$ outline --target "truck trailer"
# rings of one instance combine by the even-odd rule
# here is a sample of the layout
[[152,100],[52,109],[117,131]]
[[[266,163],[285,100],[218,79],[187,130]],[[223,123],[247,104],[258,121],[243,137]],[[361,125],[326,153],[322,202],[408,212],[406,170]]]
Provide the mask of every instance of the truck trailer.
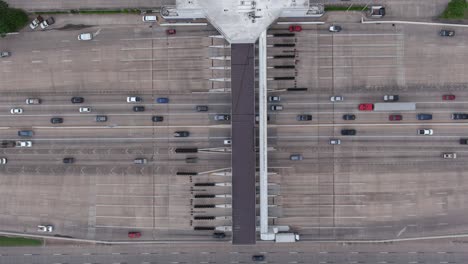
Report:
[[373,111],[412,111],[416,110],[416,104],[414,103],[376,103],[375,102]]
[[275,238],[275,242],[280,243],[288,243],[299,241],[300,237],[299,234],[295,233],[276,233]]

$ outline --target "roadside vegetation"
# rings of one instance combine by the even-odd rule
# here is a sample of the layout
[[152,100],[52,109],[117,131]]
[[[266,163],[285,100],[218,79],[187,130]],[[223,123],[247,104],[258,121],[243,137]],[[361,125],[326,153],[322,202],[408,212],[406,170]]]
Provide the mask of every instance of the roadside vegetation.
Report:
[[11,247],[16,246],[40,246],[42,245],[42,241],[43,240],[20,237],[12,237],[0,236],[0,247],[4,247],[11,246]]
[[324,10],[326,11],[324,12],[331,11],[366,11],[367,9],[367,7],[362,5],[352,5],[348,6],[342,5],[325,5]]
[[142,10],[138,9],[116,9],[114,10],[79,10],[59,11],[52,11],[36,12],[34,13],[40,15],[43,14],[140,14]]
[[448,4],[446,8],[440,17],[440,18],[449,19],[461,19],[468,18],[468,4],[466,0],[451,0]]
[[0,36],[3,37],[8,33],[12,32],[16,32],[25,26],[28,22],[28,18],[27,14],[23,10],[14,8],[10,8],[6,2],[0,0]]

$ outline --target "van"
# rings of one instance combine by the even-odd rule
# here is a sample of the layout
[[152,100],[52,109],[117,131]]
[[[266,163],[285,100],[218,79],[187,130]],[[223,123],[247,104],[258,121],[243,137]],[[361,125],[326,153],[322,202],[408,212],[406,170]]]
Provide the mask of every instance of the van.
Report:
[[36,105],[41,104],[41,100],[38,98],[30,98],[26,99],[26,104],[31,105]]

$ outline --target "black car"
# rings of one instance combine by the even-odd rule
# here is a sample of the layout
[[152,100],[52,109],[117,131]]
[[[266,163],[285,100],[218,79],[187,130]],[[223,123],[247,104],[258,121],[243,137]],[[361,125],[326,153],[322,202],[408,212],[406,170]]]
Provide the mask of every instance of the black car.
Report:
[[455,35],[455,31],[451,30],[447,30],[443,29],[445,30],[441,30],[439,34],[441,35],[439,36],[448,37],[453,37]]
[[460,144],[468,145],[468,138],[460,138],[460,142],[459,140]]
[[98,122],[106,122],[107,120],[107,116],[103,115],[97,115],[95,119],[97,123]]
[[203,105],[200,105],[196,106],[196,111],[199,112],[204,112],[208,111],[209,107],[208,109],[208,106]]
[[216,232],[214,233],[213,234],[213,238],[219,238],[221,239],[226,237],[224,236],[226,236],[224,232]]
[[263,255],[253,255],[252,257],[252,261],[263,261],[265,260],[265,256]]
[[432,120],[432,114],[419,113],[421,114],[417,114],[417,119],[420,120]]
[[187,137],[191,134],[187,131],[178,131],[174,132],[174,137]]
[[143,106],[134,106],[133,109],[134,112],[141,112],[145,111],[145,107]]
[[453,113],[452,116],[452,120],[455,120],[468,119],[468,114],[464,113]]
[[356,130],[354,129],[342,129],[341,131],[341,135],[356,135]]
[[63,123],[63,118],[55,117],[53,118],[51,118],[51,123],[54,124],[58,124]]
[[312,120],[312,115],[306,114],[302,114],[304,115],[297,115],[296,120],[299,121],[308,121]]
[[71,100],[71,102],[75,104],[78,103],[82,103],[84,102],[84,98],[82,97],[72,97]]
[[66,158],[64,158],[63,161],[64,164],[69,164],[74,163],[74,158],[70,157]]
[[344,115],[343,116],[343,120],[355,120],[356,118],[357,117],[353,114],[346,114]]
[[33,131],[31,130],[22,130],[18,131],[18,136],[27,137],[32,137],[33,135]]
[[155,122],[162,122],[164,119],[164,117],[162,116],[152,116],[152,121]]

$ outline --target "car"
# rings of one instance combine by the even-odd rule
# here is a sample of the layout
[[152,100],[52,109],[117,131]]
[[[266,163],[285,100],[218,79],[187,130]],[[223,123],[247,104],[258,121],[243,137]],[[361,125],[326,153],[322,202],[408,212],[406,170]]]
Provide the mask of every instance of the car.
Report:
[[453,30],[442,29],[439,33],[440,36],[447,37],[453,37],[455,35],[455,31]]
[[374,109],[374,105],[371,103],[362,103],[364,104],[359,104],[358,109],[361,111],[372,111]]
[[417,132],[418,135],[433,135],[433,129],[418,129]]
[[185,161],[187,162],[185,163],[196,163],[198,162],[198,158],[196,157],[187,157]]
[[82,33],[78,35],[78,40],[89,41],[93,39],[93,34],[91,33]]
[[356,130],[354,129],[342,129],[341,131],[341,135],[356,135]]
[[74,158],[72,157],[65,157],[67,158],[63,158],[63,163],[66,164],[70,164],[74,163]]
[[166,32],[167,35],[175,35],[176,33],[176,29],[167,29]]
[[418,115],[417,113],[417,120],[432,120],[432,114],[423,113],[419,113]]
[[106,122],[108,119],[109,118],[105,115],[97,115],[95,119],[96,122]]
[[11,148],[16,146],[16,142],[12,140],[3,140],[1,141],[0,142],[0,148]]
[[[259,116],[257,113],[255,117],[255,122],[258,123],[259,123]],[[268,114],[267,116],[267,122],[271,121],[270,120],[270,116]]]
[[73,97],[72,96],[71,101],[73,104],[82,103],[84,102],[84,98],[82,97]]
[[27,98],[25,102],[26,104],[31,105],[36,105],[41,104],[41,99],[37,98]]
[[7,158],[0,158],[0,164],[2,165],[7,164],[7,160],[8,162]]
[[22,148],[25,147],[32,147],[32,141],[16,141],[16,144],[15,142],[16,147]]
[[226,237],[226,236],[224,232],[217,232],[213,233],[213,238],[216,238],[221,239]]
[[340,145],[341,144],[341,140],[339,139],[330,139],[329,142],[330,145]]
[[393,115],[389,115],[389,121],[401,121],[402,119],[402,115],[398,114],[391,114]]
[[163,97],[159,97],[161,98],[157,98],[156,102],[161,104],[168,103],[169,103],[169,98]]
[[36,29],[44,20],[40,15],[36,17],[30,24],[31,25],[29,25],[31,29]]
[[23,113],[23,109],[21,108],[12,108],[10,111],[11,114],[21,114]]
[[145,158],[137,158],[135,159],[134,160],[134,164],[145,164],[147,163],[147,159]]
[[196,106],[196,111],[199,112],[205,112],[209,110],[208,106],[204,105],[200,105]]
[[346,114],[342,116],[343,120],[355,120],[356,118],[357,117],[353,114]]
[[53,17],[50,17],[48,18],[40,24],[41,28],[44,29],[45,29],[51,25],[55,23],[55,21]]
[[153,15],[146,15],[142,17],[142,21],[145,22],[157,22],[157,16]]
[[455,159],[457,158],[457,154],[455,153],[442,153],[442,157],[445,159]]
[[174,133],[174,137],[187,137],[191,134],[187,131],[175,131]]
[[52,225],[39,225],[37,226],[38,230],[36,231],[41,232],[53,232],[54,228]]
[[340,32],[342,29],[342,27],[338,25],[332,25],[329,27],[329,31],[332,32]]
[[281,100],[282,99],[278,96],[269,96],[268,99],[269,102],[280,102]]
[[141,236],[141,232],[131,231],[132,232],[128,232],[128,238],[140,238]]
[[35,133],[31,130],[21,130],[17,132],[18,136],[25,137],[32,137],[34,134]]
[[232,144],[232,140],[230,139],[226,139],[223,141],[224,145],[231,145]]
[[252,257],[252,261],[263,261],[265,260],[265,256],[263,255],[253,255]]
[[342,96],[331,96],[330,99],[331,102],[337,102],[344,101],[344,97]]
[[143,106],[134,106],[133,109],[134,112],[141,112],[145,111],[145,107]]
[[163,122],[164,118],[163,116],[152,116],[152,122]]
[[142,98],[137,96],[130,96],[128,97],[127,98],[127,103],[133,103],[142,102]]
[[299,25],[290,25],[288,29],[290,33],[291,32],[300,32],[302,31],[302,27]]
[[53,118],[51,118],[50,122],[53,124],[58,124],[63,123],[63,118],[55,117]]
[[229,121],[231,118],[231,116],[227,114],[217,114],[214,116],[214,120],[219,121]]
[[296,120],[299,121],[308,121],[312,120],[312,115],[308,114],[300,114],[302,115],[297,115]]
[[80,107],[79,110],[80,113],[87,113],[91,112],[91,108],[89,107]]
[[453,113],[451,117],[452,120],[459,120],[468,119],[468,114],[466,113]]
[[290,155],[290,160],[294,161],[298,161],[303,160],[303,156],[300,154],[294,154]]
[[459,143],[464,145],[468,145],[468,138],[460,138]]
[[455,100],[456,98],[456,96],[451,94],[445,94],[447,95],[442,95],[442,100]]
[[270,108],[271,111],[281,111],[283,110],[283,106],[281,105],[271,105]]
[[11,56],[11,52],[7,51],[0,51],[0,58],[4,58],[9,57]]
[[399,95],[384,95],[383,99],[384,99],[385,102],[394,102],[399,100]]

